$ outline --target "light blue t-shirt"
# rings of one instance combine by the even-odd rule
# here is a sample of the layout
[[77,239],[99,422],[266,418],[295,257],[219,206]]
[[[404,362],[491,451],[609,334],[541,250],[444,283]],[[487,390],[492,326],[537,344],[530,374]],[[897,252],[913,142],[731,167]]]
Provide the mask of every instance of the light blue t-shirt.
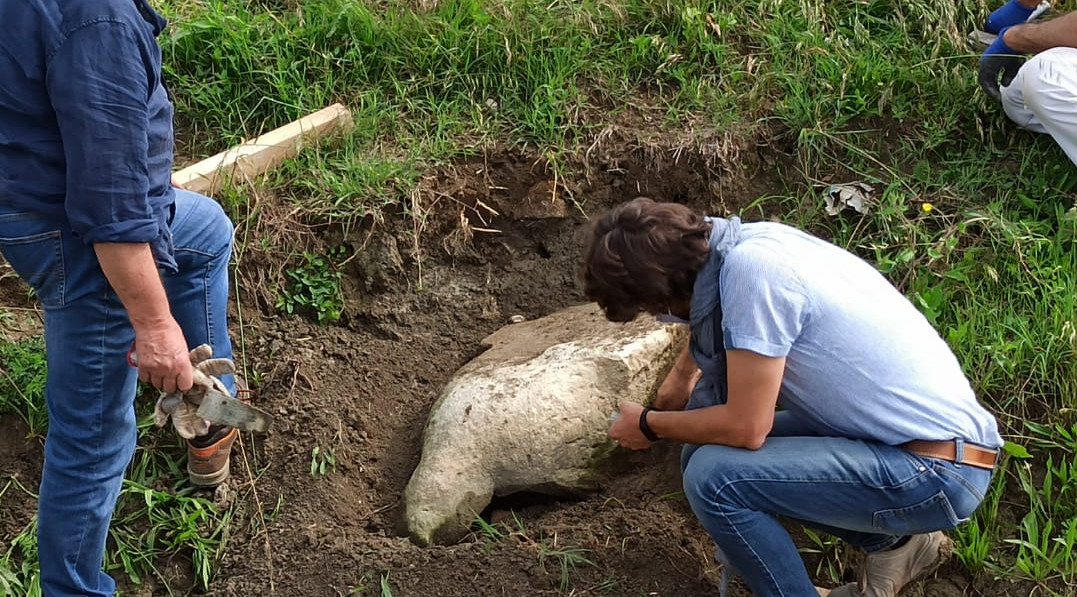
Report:
[[787,358],[779,399],[780,405],[821,435],[868,439],[896,445],[913,440],[944,440],[957,438],[989,447],[1002,446],[995,418],[980,405],[954,354],[924,316],[871,265],[842,249],[789,226],[761,221],[742,225],[740,241],[726,254],[720,275],[723,335],[726,349],[746,349],[765,356]]

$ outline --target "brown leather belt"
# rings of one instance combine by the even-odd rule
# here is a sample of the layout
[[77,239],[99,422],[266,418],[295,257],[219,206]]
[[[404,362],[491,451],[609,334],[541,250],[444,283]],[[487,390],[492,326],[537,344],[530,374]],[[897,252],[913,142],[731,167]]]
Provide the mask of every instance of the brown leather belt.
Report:
[[999,450],[989,449],[967,443],[963,443],[963,460],[957,461],[957,445],[955,440],[937,441],[915,440],[898,446],[904,449],[921,456],[941,459],[960,464],[991,470],[995,467]]

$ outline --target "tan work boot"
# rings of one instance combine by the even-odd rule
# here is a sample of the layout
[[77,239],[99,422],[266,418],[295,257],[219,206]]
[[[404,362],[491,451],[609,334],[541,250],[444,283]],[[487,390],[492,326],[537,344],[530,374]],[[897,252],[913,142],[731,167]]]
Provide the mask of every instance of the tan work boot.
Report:
[[[213,425],[207,434],[187,441],[188,453],[188,472],[191,484],[200,487],[214,487],[226,481],[230,474],[230,455],[233,444],[238,435],[238,431],[232,427],[221,425]],[[245,381],[240,375],[235,375],[235,382],[237,398],[242,401],[249,402],[252,394]]]
[[929,574],[948,559],[952,553],[953,543],[943,532],[938,531],[927,534],[912,535],[904,546],[896,549],[868,554],[861,569],[858,583],[851,583],[835,589],[829,593],[829,597],[896,597],[907,584]]
[[210,428],[210,432],[206,436],[197,437],[187,441],[188,453],[188,461],[187,468],[191,484],[200,487],[214,487],[224,482],[230,476],[230,455],[232,446],[239,432],[233,427],[215,425]]

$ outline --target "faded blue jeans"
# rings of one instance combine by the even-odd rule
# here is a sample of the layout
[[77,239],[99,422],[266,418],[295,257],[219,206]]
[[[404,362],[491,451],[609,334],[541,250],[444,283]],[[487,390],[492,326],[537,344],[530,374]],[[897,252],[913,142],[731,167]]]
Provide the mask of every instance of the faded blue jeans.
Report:
[[[112,596],[116,583],[102,569],[107,534],[124,475],[135,449],[136,423],[133,404],[136,393],[137,371],[128,365],[125,356],[135,337],[125,309],[102,274],[92,247],[73,237],[66,222],[0,206],[0,250],[8,262],[34,289],[43,307],[48,371],[45,395],[49,419],[38,511],[38,544],[43,594],[52,597]],[[233,238],[233,226],[217,202],[197,194],[176,190],[176,211],[171,226],[179,274],[162,276],[174,315],[191,347],[206,343],[213,345],[215,356],[233,357],[227,330],[228,270]],[[225,383],[233,390],[231,375]]]
[[718,445],[686,445],[682,455],[683,485],[693,512],[756,596],[817,597],[817,593],[793,541],[777,517],[786,517],[840,538],[868,552],[889,548],[903,536],[953,528],[968,519],[983,499],[991,479],[992,471],[919,456],[895,446],[851,439],[805,435],[788,413],[780,412],[773,431],[761,449],[755,451]]

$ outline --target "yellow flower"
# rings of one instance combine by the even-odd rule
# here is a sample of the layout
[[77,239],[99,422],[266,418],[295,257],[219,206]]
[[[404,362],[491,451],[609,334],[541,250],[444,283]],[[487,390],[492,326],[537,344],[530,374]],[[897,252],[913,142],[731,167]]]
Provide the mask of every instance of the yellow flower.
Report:
[[932,204],[928,202],[924,202],[921,206],[923,212],[925,213],[929,213],[935,208]]

